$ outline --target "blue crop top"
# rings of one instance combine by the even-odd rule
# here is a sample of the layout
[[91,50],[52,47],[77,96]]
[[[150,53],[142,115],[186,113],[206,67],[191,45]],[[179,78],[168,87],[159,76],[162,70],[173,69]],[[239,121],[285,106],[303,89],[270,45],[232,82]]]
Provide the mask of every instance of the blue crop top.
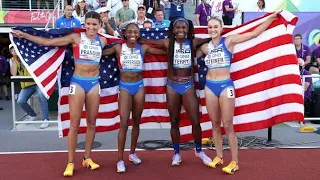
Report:
[[74,60],[75,62],[91,64],[99,64],[102,54],[102,44],[99,35],[96,36],[95,39],[92,40],[88,38],[84,32],[82,32],[81,34],[80,32],[81,38],[80,43],[73,47]]
[[218,43],[215,45],[212,44],[212,41],[211,40],[208,44],[207,50],[207,54],[204,60],[205,61],[205,65],[210,69],[221,68],[230,68],[232,57],[232,53],[226,48],[225,41],[225,37],[222,37],[222,38],[219,43]]
[[182,45],[182,48],[181,45],[175,41],[174,48],[173,64],[173,68],[178,69],[191,68],[192,63],[191,62],[191,50],[190,40],[187,39]]
[[119,67],[121,72],[141,72],[143,68],[144,57],[142,52],[141,45],[139,44],[136,45],[136,48],[129,48],[126,43],[123,43],[122,45],[120,57],[118,63],[119,63]]

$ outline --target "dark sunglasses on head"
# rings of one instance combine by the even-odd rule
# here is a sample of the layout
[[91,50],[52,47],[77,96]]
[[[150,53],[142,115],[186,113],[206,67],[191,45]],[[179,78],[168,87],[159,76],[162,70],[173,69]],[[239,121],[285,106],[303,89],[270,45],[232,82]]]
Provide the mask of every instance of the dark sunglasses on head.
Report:
[[121,0],[122,2],[126,1],[130,1],[128,0]]

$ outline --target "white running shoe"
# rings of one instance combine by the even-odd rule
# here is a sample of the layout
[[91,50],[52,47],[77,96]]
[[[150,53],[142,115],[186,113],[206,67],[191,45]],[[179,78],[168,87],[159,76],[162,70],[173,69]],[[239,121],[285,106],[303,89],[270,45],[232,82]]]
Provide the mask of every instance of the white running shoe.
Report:
[[210,158],[205,154],[206,153],[202,151],[198,153],[196,152],[195,151],[195,155],[201,159],[205,165],[207,165],[211,162],[212,162],[211,158]]
[[41,124],[39,128],[41,129],[45,129],[49,127],[49,123],[45,121],[49,121],[45,119],[44,121],[45,122]]
[[137,165],[138,164],[140,164],[142,162],[140,158],[134,153],[135,154],[130,154],[129,157],[129,161],[130,161]]
[[24,121],[32,121],[36,120],[36,116],[33,116],[27,115]]
[[180,154],[174,154],[173,158],[172,159],[172,166],[176,166],[180,165],[180,164],[182,161]]
[[[37,117],[35,116],[31,116],[27,115],[24,121],[35,121]],[[31,124],[29,123],[25,124],[27,125]]]
[[122,160],[118,162],[117,165],[117,172],[120,173],[124,173],[126,170],[125,165],[123,160]]

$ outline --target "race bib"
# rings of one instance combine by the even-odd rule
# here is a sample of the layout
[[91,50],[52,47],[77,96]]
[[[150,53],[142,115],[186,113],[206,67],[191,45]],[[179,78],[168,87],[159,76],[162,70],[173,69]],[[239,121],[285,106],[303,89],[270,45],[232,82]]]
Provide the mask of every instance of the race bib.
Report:
[[174,57],[173,66],[177,68],[187,68],[191,67],[191,54],[190,45],[183,45],[181,49],[179,47],[175,47],[174,51]]
[[205,59],[205,65],[209,67],[218,67],[226,65],[225,55],[223,50],[222,47],[221,48],[217,48],[213,49],[209,52],[208,53],[208,54]]
[[76,85],[70,85],[69,90],[69,94],[71,95],[75,95],[76,87]]
[[227,97],[230,98],[235,98],[235,93],[234,88],[228,87],[227,90]]
[[90,60],[97,61],[99,62],[101,58],[102,52],[100,45],[98,41],[97,41],[93,44],[85,43],[81,43],[80,46],[80,57],[81,59],[85,59]]
[[142,69],[142,60],[140,54],[121,54],[120,62],[122,66],[122,69]]

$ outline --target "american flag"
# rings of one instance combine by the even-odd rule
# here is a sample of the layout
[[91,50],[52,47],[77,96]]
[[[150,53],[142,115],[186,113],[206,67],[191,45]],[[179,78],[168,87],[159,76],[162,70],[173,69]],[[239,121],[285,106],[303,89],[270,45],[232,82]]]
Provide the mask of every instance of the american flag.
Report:
[[[282,122],[291,121],[303,121],[303,100],[301,82],[294,47],[292,43],[292,34],[297,18],[287,11],[283,11],[278,19],[263,33],[255,39],[234,46],[234,55],[231,70],[231,74],[236,90],[236,105],[234,121],[234,127],[237,132],[254,130],[266,128]],[[43,47],[23,39],[14,38],[10,36],[11,40],[19,52],[19,56],[23,59],[33,77],[44,93],[50,96],[53,91],[48,87],[54,87],[43,82],[53,82],[45,79],[59,77],[59,99],[58,106],[59,133],[60,137],[68,135],[70,121],[68,99],[68,93],[70,81],[74,67],[71,47]],[[160,55],[146,55],[143,74],[146,91],[144,109],[142,116],[141,123],[154,122],[169,122],[169,114],[167,108],[165,92],[166,92],[167,57]],[[119,129],[118,96],[119,71],[115,55],[102,58],[100,64],[100,75],[101,97],[96,131],[101,132]],[[211,123],[208,116],[203,91],[207,69],[202,58],[198,58],[196,66],[196,85],[200,103],[199,109],[201,113],[200,120],[203,133],[203,137],[211,137]],[[265,16],[235,28],[228,28],[224,30],[224,36],[237,33],[244,33],[252,30],[267,19],[269,15]],[[30,28],[17,27],[28,33],[45,37],[58,37],[73,32],[73,29],[41,31]],[[185,111],[182,107],[180,128],[181,134],[181,141],[192,141],[191,126]],[[153,39],[162,39],[167,37],[168,31],[167,27],[159,29],[141,29],[141,37]],[[206,27],[195,27],[196,37],[208,37]],[[84,107],[79,132],[84,134],[86,130],[85,111]],[[30,54],[26,53],[26,46],[31,43],[30,48],[41,49],[40,55],[37,50]],[[60,56],[56,55],[62,51]]]

